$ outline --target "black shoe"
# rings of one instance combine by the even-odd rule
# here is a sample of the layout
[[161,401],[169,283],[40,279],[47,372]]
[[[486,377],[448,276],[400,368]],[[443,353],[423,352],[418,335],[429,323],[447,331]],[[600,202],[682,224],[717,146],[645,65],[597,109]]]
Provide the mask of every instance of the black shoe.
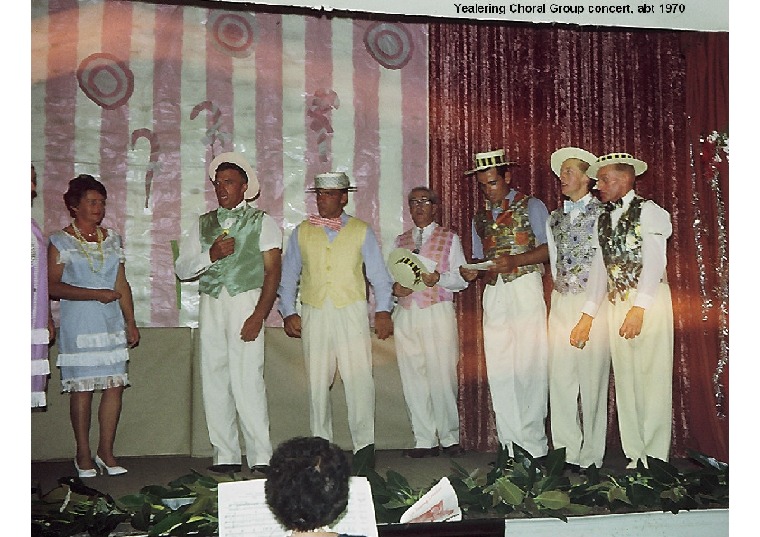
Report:
[[242,468],[240,464],[215,464],[217,465],[212,465],[207,468],[210,471],[215,473],[226,474],[240,472]]
[[580,475],[582,470],[580,466],[576,464],[570,463],[566,463],[564,469],[568,471],[569,473],[577,475]]
[[449,446],[442,448],[443,454],[450,457],[457,457],[465,455],[465,450],[458,444],[454,444]]
[[439,456],[439,450],[438,446],[428,448],[416,448],[403,450],[403,456],[410,458],[420,458],[435,457]]
[[252,467],[250,469],[252,473],[258,472],[264,475],[267,475],[270,469],[271,468],[267,465],[262,464],[260,465],[255,465]]

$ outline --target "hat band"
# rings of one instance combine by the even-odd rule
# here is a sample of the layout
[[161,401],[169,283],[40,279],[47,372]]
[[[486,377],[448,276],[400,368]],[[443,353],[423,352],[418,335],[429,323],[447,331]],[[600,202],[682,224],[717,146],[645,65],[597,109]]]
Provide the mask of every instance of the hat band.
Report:
[[602,162],[610,160],[629,159],[635,159],[632,155],[625,153],[614,153],[598,157],[597,162]]
[[500,165],[505,164],[504,160],[502,155],[496,155],[496,156],[476,158],[476,167],[480,168],[485,167],[492,167]]

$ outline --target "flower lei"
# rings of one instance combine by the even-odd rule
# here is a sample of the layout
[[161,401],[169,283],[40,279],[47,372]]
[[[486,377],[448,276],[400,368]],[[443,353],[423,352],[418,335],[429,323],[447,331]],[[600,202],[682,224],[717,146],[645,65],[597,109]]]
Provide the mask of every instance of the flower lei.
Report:
[[[82,233],[73,220],[71,224],[80,249],[86,258],[93,273],[98,273],[104,267],[105,257],[102,245],[103,239],[103,234],[100,226],[96,227],[97,245],[93,248],[85,238]],[[96,270],[90,252],[91,248],[92,249],[98,252],[100,257],[100,265]]]

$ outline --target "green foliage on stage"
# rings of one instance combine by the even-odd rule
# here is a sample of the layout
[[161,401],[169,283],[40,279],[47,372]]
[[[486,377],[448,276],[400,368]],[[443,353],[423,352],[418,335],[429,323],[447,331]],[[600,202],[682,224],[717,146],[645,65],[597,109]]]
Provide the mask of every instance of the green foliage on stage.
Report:
[[[728,507],[728,465],[696,452],[690,452],[690,456],[698,465],[698,469],[682,474],[674,465],[649,457],[646,466],[640,461],[637,468],[616,474],[593,466],[582,473],[567,472],[564,448],[552,451],[542,460],[537,460],[519,446],[514,446],[514,457],[501,448],[489,471],[479,469],[469,472],[452,460],[453,472],[448,478],[457,495],[464,519],[520,517],[553,517],[565,520],[571,516],[646,511],[653,510],[676,513],[681,510]],[[435,484],[418,491],[411,488],[403,477],[390,470],[385,478],[372,471],[368,477],[372,487],[377,523],[395,523],[410,506]]]
[[[519,446],[514,446],[514,457],[501,448],[489,470],[478,469],[469,472],[452,460],[452,473],[448,478],[457,495],[464,519],[526,517],[554,517],[566,520],[570,516],[648,511],[672,512],[728,506],[728,465],[696,452],[689,453],[698,466],[696,470],[682,473],[673,465],[657,459],[648,458],[646,466],[640,461],[637,468],[616,473],[592,467],[581,473],[567,472],[564,448],[552,451],[544,458],[537,460]],[[218,534],[218,483],[244,479],[231,474],[227,477],[213,477],[193,471],[164,486],[152,485],[144,487],[137,493],[117,500],[85,485],[76,477],[60,478],[58,488],[32,498],[32,536],[63,537],[85,534],[95,537],[106,537],[119,526],[127,525],[150,536],[177,535],[209,536]],[[412,488],[406,478],[397,472],[389,470],[383,478],[374,469],[374,445],[364,453],[359,453],[354,465],[354,475],[366,475],[371,485],[377,523],[397,523],[402,514],[436,483],[420,489]]]

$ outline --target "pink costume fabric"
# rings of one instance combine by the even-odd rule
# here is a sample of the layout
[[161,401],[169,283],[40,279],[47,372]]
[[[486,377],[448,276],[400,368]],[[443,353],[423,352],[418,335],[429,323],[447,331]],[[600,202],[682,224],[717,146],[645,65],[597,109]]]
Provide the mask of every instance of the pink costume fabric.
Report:
[[48,294],[46,243],[41,230],[33,218],[31,224],[31,407],[46,407],[46,385],[49,372],[48,351],[49,334],[48,329],[49,302]]

